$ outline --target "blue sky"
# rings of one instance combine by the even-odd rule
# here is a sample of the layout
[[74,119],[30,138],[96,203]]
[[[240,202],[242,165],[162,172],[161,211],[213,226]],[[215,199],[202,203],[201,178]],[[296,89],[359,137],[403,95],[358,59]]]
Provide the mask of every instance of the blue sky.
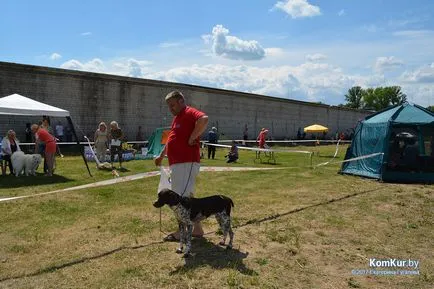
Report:
[[11,62],[115,74],[193,84],[308,101],[319,101],[329,104],[343,103],[345,94],[351,86],[373,87],[399,84],[410,101],[423,105],[434,105],[434,0],[394,1],[371,0],[361,1],[339,0],[316,1],[310,0],[227,0],[212,1],[200,0],[188,1],[170,0],[148,1],[98,1],[43,1],[1,0],[0,5],[0,60]]

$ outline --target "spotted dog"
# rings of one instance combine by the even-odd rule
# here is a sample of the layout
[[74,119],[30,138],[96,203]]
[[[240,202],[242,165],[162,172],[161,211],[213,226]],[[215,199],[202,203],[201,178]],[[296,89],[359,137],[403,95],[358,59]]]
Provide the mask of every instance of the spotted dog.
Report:
[[159,208],[167,204],[174,212],[178,222],[180,234],[180,245],[176,252],[180,254],[183,252],[183,245],[185,244],[186,248],[183,257],[189,257],[191,250],[191,242],[193,223],[200,221],[214,215],[219,224],[223,234],[222,240],[219,244],[224,246],[228,232],[230,239],[227,248],[232,248],[234,234],[232,230],[230,214],[231,209],[234,205],[231,199],[222,195],[218,195],[202,198],[192,198],[182,197],[173,191],[168,189],[164,189],[158,193],[158,198],[153,204],[154,207]]

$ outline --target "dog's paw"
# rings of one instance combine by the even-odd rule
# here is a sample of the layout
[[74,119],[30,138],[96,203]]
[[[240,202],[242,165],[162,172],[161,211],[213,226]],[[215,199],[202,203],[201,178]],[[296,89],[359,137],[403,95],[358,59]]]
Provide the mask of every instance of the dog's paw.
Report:
[[186,252],[182,257],[183,258],[188,258],[192,256],[190,252]]
[[177,248],[176,251],[177,254],[182,254],[183,252],[182,248]]

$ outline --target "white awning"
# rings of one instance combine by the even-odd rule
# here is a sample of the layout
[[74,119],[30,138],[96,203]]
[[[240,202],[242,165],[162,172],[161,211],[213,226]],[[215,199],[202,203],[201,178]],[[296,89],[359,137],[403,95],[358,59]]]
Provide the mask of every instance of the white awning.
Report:
[[47,116],[62,117],[66,117],[70,116],[69,111],[65,110],[49,105],[45,104],[23,96],[18,94],[13,94],[8,96],[0,98],[0,114],[13,115],[41,116],[45,115]]

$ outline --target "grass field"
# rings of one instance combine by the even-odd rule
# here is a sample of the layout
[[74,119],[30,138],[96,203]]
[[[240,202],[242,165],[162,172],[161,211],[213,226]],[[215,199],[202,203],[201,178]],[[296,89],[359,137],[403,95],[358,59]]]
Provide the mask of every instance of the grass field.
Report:
[[[253,163],[254,153],[242,151],[237,166],[277,168],[273,170],[243,172],[201,172],[197,180],[196,195],[200,197],[218,193],[228,195],[234,200],[233,223],[235,227],[234,250],[226,250],[218,244],[217,222],[213,218],[204,222],[206,238],[193,240],[193,256],[186,260],[175,254],[177,243],[163,243],[159,221],[160,211],[151,205],[156,196],[159,178],[155,177],[112,185],[0,203],[0,288],[434,288],[434,187],[430,185],[412,184],[389,184],[356,177],[338,175],[339,164],[332,164],[315,169],[309,168],[310,160],[308,155],[289,153],[278,153],[276,165]],[[0,197],[30,195],[113,178],[109,171],[98,171],[92,166],[93,178],[89,177],[80,157],[66,157],[57,161],[56,177],[50,178],[42,176],[17,178],[10,176],[0,176]],[[353,269],[369,269],[369,258],[383,259],[390,258],[420,260],[419,275],[395,276],[358,276],[351,273]],[[125,175],[157,170],[151,161],[132,161],[124,164],[129,171],[120,174]],[[313,157],[313,164],[329,161],[334,151],[333,145],[318,148],[304,147],[296,149],[319,150]],[[162,231],[170,231],[177,227],[172,213],[166,206],[162,211]],[[202,166],[226,166],[223,157],[225,151],[217,150],[218,160],[204,160]],[[342,160],[345,149],[341,148],[337,160]],[[377,268],[377,270],[395,270],[395,268]]]

